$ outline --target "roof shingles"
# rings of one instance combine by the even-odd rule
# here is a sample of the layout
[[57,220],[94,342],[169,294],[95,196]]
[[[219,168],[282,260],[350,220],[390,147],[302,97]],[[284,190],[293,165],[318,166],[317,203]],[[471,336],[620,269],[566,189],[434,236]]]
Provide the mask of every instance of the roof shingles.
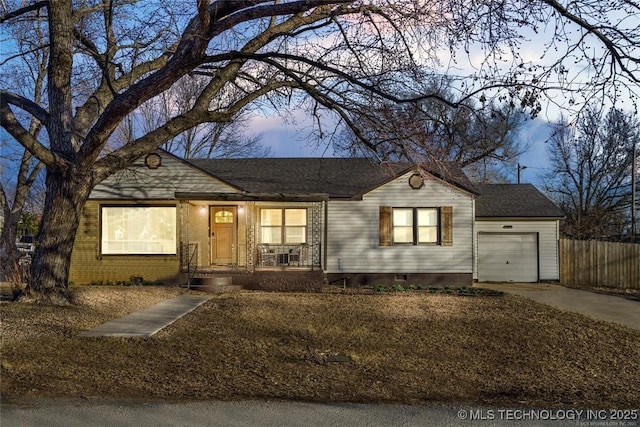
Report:
[[[253,159],[190,159],[191,163],[210,174],[251,193],[327,194],[332,198],[350,198],[357,197],[417,167],[408,163],[385,163],[379,164],[365,158],[255,158]],[[451,166],[438,168],[431,166],[421,165],[429,172],[468,191],[475,192],[473,186],[459,168]]]
[[[244,158],[242,159],[193,159],[187,160],[200,169],[250,194],[285,194],[295,196],[315,194],[324,194],[331,198],[357,198],[399,176],[417,168],[417,164],[405,163],[378,163],[366,158]],[[563,212],[531,184],[472,184],[461,169],[451,164],[420,164],[423,169],[441,179],[477,195],[476,204],[476,217],[537,217],[560,218],[564,216]]]
[[565,214],[557,207],[533,185],[529,184],[479,184],[477,186],[480,193],[476,200],[476,217],[539,217],[562,218]]

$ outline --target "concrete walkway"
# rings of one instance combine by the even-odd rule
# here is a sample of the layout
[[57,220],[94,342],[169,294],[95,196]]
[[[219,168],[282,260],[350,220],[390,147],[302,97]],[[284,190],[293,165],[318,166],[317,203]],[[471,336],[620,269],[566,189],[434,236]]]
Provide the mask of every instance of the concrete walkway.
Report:
[[83,332],[78,336],[83,337],[101,337],[105,336],[116,337],[149,337],[199,306],[211,298],[211,296],[197,296],[185,294],[162,302],[153,306],[133,313],[124,317],[110,321],[88,331]]
[[518,295],[562,309],[579,313],[601,320],[618,323],[640,331],[640,302],[616,296],[607,295],[545,283],[475,283],[475,287],[498,290],[506,293]]

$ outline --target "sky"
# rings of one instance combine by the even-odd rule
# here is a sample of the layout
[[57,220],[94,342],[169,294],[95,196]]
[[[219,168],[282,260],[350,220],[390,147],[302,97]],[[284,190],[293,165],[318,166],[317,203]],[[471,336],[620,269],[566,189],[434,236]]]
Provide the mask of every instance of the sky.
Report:
[[[318,146],[314,143],[309,143],[308,131],[304,130],[304,123],[300,123],[296,126],[286,123],[276,115],[267,117],[257,115],[251,119],[248,131],[252,134],[260,134],[263,144],[271,148],[273,157],[335,157],[339,156],[328,143]],[[542,189],[543,182],[541,176],[548,163],[547,148],[546,140],[550,137],[550,128],[544,119],[538,118],[527,121],[520,134],[521,140],[530,147],[519,159],[520,166],[527,166],[521,172],[521,183],[532,183]],[[512,182],[517,182],[517,168],[514,169],[510,175]]]
[[[519,163],[527,168],[521,170],[521,182],[532,183],[542,190],[544,184],[543,175],[548,164],[547,143],[551,130],[549,123],[558,120],[561,114],[568,116],[555,102],[561,103],[563,96],[559,93],[549,93],[553,101],[546,104],[543,97],[543,110],[537,119],[527,121],[520,134],[522,142],[530,148],[520,156]],[[268,117],[256,117],[251,120],[251,133],[260,134],[265,145],[270,146],[274,157],[331,157],[338,156],[329,145],[318,146],[310,145],[304,128],[306,119],[301,116],[297,117],[298,123],[297,127],[283,122],[278,115]],[[540,34],[524,30],[523,34],[525,38],[519,52],[522,61],[529,61],[535,64],[552,65],[558,58],[554,56],[553,50],[545,47],[550,35],[544,31],[553,31],[553,24],[548,28],[542,28]],[[476,50],[472,46],[468,55],[463,52],[456,56],[454,68],[449,69],[452,59],[450,52],[446,49],[439,50],[437,54],[443,68],[435,71],[445,74],[452,72],[458,75],[471,75],[479,70],[486,57],[479,46]],[[581,80],[588,77],[589,71],[577,62],[567,75]],[[497,62],[504,62],[505,68],[513,67],[513,61],[521,61],[508,53]],[[510,177],[512,182],[517,182],[517,167],[514,167]],[[546,53],[541,57],[542,51]]]

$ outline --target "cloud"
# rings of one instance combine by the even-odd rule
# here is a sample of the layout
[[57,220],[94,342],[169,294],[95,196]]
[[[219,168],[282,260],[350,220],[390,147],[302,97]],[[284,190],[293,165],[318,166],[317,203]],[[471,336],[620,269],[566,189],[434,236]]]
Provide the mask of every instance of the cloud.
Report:
[[301,111],[294,113],[295,123],[291,123],[275,113],[269,116],[253,116],[249,122],[248,133],[253,134],[260,134],[262,143],[266,146],[271,147],[274,157],[332,157],[335,155],[332,149],[327,144],[321,143],[319,145],[310,132],[312,124],[310,119]]

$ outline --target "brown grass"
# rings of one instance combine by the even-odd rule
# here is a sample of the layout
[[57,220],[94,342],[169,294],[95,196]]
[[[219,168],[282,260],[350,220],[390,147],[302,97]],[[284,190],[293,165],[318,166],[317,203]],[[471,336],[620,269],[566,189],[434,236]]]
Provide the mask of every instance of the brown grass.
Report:
[[[8,303],[0,304],[2,319],[1,391],[4,401],[18,401],[22,397],[113,397],[163,399],[288,399],[322,401],[421,403],[443,402],[471,404],[635,408],[640,405],[640,332],[562,311],[515,296],[491,297],[466,297],[417,293],[372,295],[310,294],[286,294],[247,292],[219,295],[149,339],[131,338],[78,338],[77,333],[182,292],[177,289],[140,287],[130,288],[83,287],[75,289],[77,304],[70,308]],[[341,362],[330,362],[336,354]]]

